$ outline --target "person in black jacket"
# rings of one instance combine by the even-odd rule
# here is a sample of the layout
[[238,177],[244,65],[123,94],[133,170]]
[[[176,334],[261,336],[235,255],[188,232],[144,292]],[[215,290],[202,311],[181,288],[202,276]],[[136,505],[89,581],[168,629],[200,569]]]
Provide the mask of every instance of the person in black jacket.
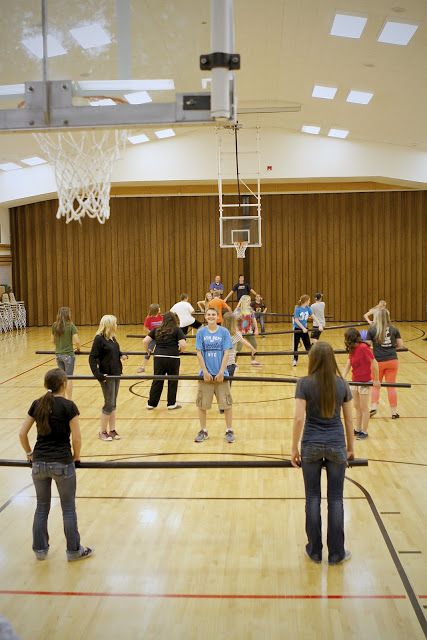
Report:
[[120,376],[122,373],[122,360],[127,359],[127,356],[121,353],[119,345],[115,337],[117,329],[117,318],[112,315],[104,315],[101,319],[98,331],[95,337],[89,357],[89,364],[93,374],[100,383],[104,398],[104,406],[102,407],[99,439],[106,441],[119,440],[120,436],[116,430],[116,406],[117,398],[120,382],[120,378],[108,378],[105,376]]

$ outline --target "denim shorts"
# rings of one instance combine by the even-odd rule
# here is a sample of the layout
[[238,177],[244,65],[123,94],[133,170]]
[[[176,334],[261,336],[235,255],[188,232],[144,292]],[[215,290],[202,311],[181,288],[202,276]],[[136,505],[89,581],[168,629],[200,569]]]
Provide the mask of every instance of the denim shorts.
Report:
[[62,369],[67,375],[73,375],[74,371],[75,363],[75,355],[57,354],[56,357],[58,368]]

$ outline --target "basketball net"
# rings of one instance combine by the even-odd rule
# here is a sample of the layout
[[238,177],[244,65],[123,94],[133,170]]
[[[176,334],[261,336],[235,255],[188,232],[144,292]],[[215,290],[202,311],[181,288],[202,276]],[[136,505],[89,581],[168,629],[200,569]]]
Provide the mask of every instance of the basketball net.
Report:
[[240,258],[244,258],[245,256],[245,252],[248,245],[248,242],[244,241],[236,241],[233,243],[236,250],[238,260]]
[[58,194],[59,204],[56,218],[65,217],[67,225],[72,220],[80,221],[86,216],[97,219],[103,225],[110,217],[110,194],[111,180],[114,164],[119,157],[126,144],[128,131],[124,130],[88,130],[82,131],[51,133],[34,133],[36,140],[54,168]]

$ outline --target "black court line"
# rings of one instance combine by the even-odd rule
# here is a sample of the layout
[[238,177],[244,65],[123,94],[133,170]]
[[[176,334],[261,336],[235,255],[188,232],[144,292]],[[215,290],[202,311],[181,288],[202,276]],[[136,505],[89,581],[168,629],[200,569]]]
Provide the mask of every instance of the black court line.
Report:
[[29,488],[33,486],[33,482],[24,487],[16,493],[4,503],[0,507],[0,513],[4,511],[15,499],[19,497],[22,492]]
[[381,515],[400,515],[401,512],[393,511],[383,511],[385,512],[380,512]]
[[359,488],[365,496],[382,535],[407,594],[417,618],[424,633],[427,638],[427,621],[425,617],[421,606],[398,555],[378,510],[372,497],[365,487],[353,479],[346,476],[347,480]]
[[424,330],[416,326],[410,328],[414,328],[419,331],[421,335],[417,336],[417,337],[405,340],[405,342],[408,342],[422,339],[426,334]]
[[399,550],[398,553],[401,554],[422,554],[422,552],[418,550]]
[[[187,501],[259,501],[305,501],[305,496],[299,497],[223,497],[213,496],[209,497],[181,496],[92,496],[76,495],[76,499],[81,500],[121,500],[125,501],[132,500],[145,500],[149,501],[153,500],[162,501],[178,500]],[[347,497],[344,497],[344,500],[357,500],[366,501],[363,496],[351,496]],[[27,495],[25,496],[18,496],[24,499],[36,499],[36,495]],[[51,496],[51,500],[60,500],[59,496]],[[321,499],[326,502],[327,498],[325,497]]]

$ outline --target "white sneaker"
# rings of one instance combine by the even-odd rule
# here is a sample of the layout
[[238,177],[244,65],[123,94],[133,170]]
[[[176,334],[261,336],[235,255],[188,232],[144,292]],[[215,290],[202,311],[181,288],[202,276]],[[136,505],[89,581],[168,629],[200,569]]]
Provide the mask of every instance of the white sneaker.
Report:
[[297,366],[297,360],[294,359],[292,362],[292,366],[294,367]]
[[168,405],[167,408],[169,410],[174,410],[182,408],[182,405],[176,403],[172,405]]
[[149,405],[147,402],[146,409],[149,410],[154,410],[155,408],[156,407]]

